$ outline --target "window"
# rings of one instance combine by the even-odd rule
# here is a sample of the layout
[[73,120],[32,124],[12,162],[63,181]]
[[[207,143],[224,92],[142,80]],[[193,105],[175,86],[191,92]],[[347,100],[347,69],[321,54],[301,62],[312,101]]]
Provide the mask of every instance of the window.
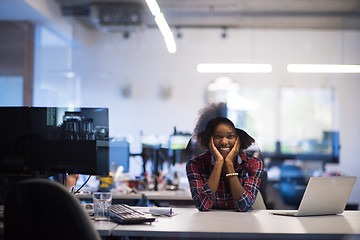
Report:
[[281,91],[281,110],[280,119],[281,123],[280,127],[281,151],[286,154],[331,154],[332,149],[329,142],[334,131],[334,116],[333,118],[334,101],[333,90],[330,88],[314,88],[310,89],[292,88],[283,88]]
[[[236,90],[233,89],[225,94],[223,88],[221,94],[216,95],[213,91],[211,101],[227,101],[227,117],[232,120],[237,127],[243,129],[255,138],[258,145],[263,153],[277,153],[283,156],[312,159],[329,159],[329,156],[338,151],[338,134],[335,130],[335,101],[334,90],[331,88],[321,88],[275,87],[271,88],[243,87],[239,86]],[[216,96],[221,96],[221,98],[216,98]]]
[[0,106],[22,106],[23,104],[23,77],[21,76],[0,76]]
[[237,127],[243,129],[251,136],[256,139],[257,144],[260,146],[262,151],[270,152],[274,152],[276,143],[277,135],[276,127],[277,125],[277,106],[276,89],[270,88],[242,88],[238,90],[237,94],[230,94],[227,101],[228,111],[228,118],[232,120]]

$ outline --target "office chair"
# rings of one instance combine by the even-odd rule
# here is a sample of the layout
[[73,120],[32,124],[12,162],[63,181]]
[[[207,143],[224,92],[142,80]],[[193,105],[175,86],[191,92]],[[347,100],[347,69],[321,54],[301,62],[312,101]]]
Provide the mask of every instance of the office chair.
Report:
[[4,232],[5,240],[14,239],[35,239],[39,240],[52,239],[63,239],[68,240],[73,239],[82,240],[100,240],[101,238],[91,222],[87,214],[77,199],[62,185],[47,179],[28,179],[16,183],[10,187],[5,199],[4,210]]
[[267,197],[267,187],[268,177],[267,170],[264,168],[259,188],[259,192],[260,192],[262,196],[261,197],[265,205],[267,205],[268,200]]
[[293,206],[296,208],[299,206],[306,187],[306,181],[304,172],[297,166],[293,165],[288,165],[284,164],[279,168],[281,169],[280,174],[280,180],[279,184],[280,194],[285,204]]
[[255,210],[266,210],[267,208],[265,204],[265,202],[262,195],[260,191],[258,191],[255,201],[252,207],[254,211]]

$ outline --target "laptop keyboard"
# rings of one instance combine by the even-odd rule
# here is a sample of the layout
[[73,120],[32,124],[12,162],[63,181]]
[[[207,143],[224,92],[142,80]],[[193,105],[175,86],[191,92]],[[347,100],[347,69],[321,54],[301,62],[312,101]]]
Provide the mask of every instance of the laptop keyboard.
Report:
[[298,211],[293,211],[289,212],[271,212],[272,214],[277,215],[293,216],[296,216],[297,212]]
[[110,217],[113,221],[118,223],[121,224],[135,224],[155,221],[155,217],[149,217],[147,216],[143,213],[132,208],[126,204],[112,204],[110,210]]

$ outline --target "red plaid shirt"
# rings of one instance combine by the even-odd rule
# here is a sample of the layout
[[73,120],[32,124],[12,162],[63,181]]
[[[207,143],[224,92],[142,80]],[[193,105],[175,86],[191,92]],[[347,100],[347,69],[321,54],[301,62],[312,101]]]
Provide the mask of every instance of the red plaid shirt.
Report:
[[212,154],[208,151],[195,157],[186,164],[187,175],[193,200],[197,208],[201,211],[207,211],[212,208],[223,209],[234,209],[238,211],[246,211],[251,210],[257,194],[261,180],[263,169],[263,163],[260,159],[244,154],[239,154],[242,161],[240,165],[236,160],[234,166],[235,172],[239,173],[238,177],[240,182],[245,189],[244,193],[239,200],[233,200],[230,186],[225,176],[221,175],[216,193],[213,193],[210,189],[207,183],[214,166],[212,164]]

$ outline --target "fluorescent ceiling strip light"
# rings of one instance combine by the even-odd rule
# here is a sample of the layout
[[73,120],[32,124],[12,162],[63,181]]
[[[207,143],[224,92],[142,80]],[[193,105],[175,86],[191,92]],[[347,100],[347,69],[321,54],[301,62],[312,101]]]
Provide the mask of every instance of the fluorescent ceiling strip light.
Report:
[[288,64],[287,67],[288,72],[293,73],[360,73],[360,65],[345,65],[325,64]]
[[160,8],[156,0],[146,0],[146,2],[153,16],[155,16],[161,12],[160,9]]
[[269,64],[198,64],[197,69],[198,72],[203,73],[268,73],[272,72],[272,66]]
[[154,16],[155,17],[155,21],[160,30],[161,34],[163,35],[168,52],[173,53],[177,52],[176,51],[176,45],[174,37],[172,32],[162,12],[161,11],[159,6],[156,0],[146,0],[146,2],[151,12]]
[[175,53],[177,48],[176,49],[176,44],[174,39],[172,35],[173,34],[164,36],[165,43],[170,54],[171,53]]
[[155,21],[157,24],[161,32],[164,37],[170,33],[172,33],[170,28],[167,23],[165,17],[164,19],[164,15],[161,13],[155,16]]

